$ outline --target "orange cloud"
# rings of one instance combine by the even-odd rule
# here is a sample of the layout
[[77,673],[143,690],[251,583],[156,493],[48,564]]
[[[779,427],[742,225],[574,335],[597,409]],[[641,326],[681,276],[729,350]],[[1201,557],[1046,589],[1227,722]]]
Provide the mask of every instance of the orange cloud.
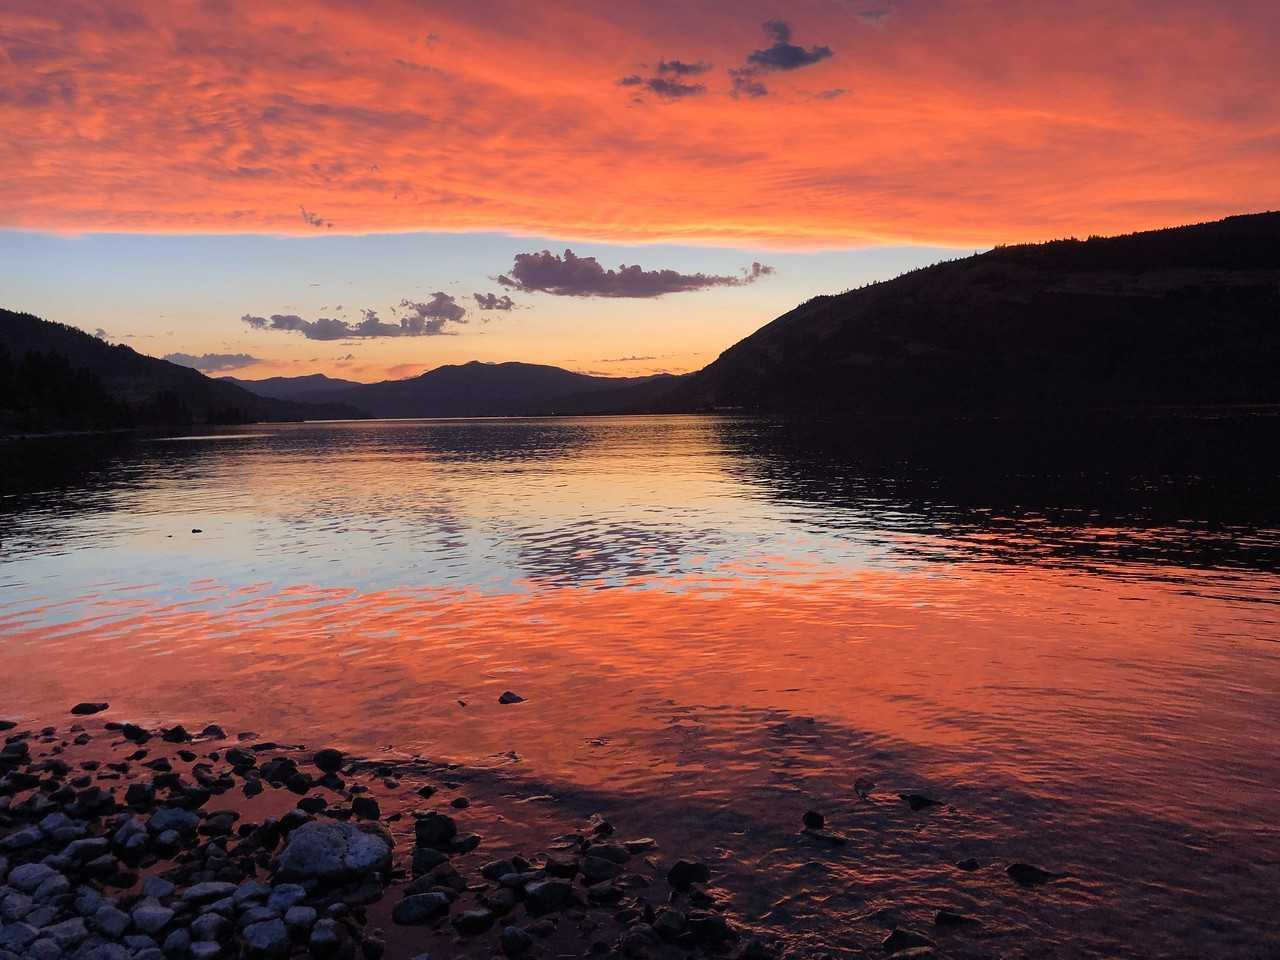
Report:
[[[625,242],[663,240],[815,247],[886,241],[970,244],[1145,227],[1273,206],[1280,183],[1280,9],[1271,2],[1089,2],[1062,7],[1032,1],[900,3],[876,18],[847,0],[790,3],[784,13],[804,51],[797,68],[769,71],[766,96],[734,99],[730,70],[761,61],[762,24],[780,15],[775,4],[674,5],[367,2],[266,4],[237,0],[143,3],[15,0],[0,15],[0,226],[67,231],[250,232],[500,231]],[[671,61],[711,65],[695,76],[706,92],[674,99],[616,83],[621,76],[658,76]]]

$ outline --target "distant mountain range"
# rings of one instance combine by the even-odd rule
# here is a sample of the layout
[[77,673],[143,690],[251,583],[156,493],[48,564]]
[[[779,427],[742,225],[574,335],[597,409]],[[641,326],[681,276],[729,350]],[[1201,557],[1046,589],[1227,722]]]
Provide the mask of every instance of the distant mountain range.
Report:
[[832,417],[864,413],[1039,411],[1050,409],[1280,402],[1280,212],[1123,236],[1003,247],[840,294],[813,298],[731,347],[709,366],[678,383],[656,406],[668,410],[735,409]]
[[375,417],[386,418],[548,415],[634,408],[638,390],[649,386],[659,396],[674,378],[669,375],[628,378],[597,377],[550,366],[513,362],[489,363],[473,362],[442,366],[411,378],[363,384],[316,375],[260,380],[222,379],[263,396],[317,404],[340,404],[357,408]]
[[173,422],[218,422],[366,417],[445,417],[735,410],[825,418],[864,414],[1035,412],[1051,409],[1280,403],[1280,212],[1123,236],[1004,247],[836,295],[815,297],[763,327],[693,375],[626,378],[597,377],[539,364],[478,362],[440,367],[416,377],[368,384],[316,375],[258,380],[216,379],[29,315],[0,310],[0,427],[11,430]]

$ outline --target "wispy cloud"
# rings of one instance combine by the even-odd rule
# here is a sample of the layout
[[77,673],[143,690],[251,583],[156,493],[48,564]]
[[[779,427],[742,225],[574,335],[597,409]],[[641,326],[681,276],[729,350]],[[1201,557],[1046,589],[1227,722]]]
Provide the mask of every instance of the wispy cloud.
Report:
[[240,319],[252,329],[301,332],[306,339],[325,341],[355,339],[452,335],[454,331],[446,328],[447,323],[464,324],[466,311],[451,295],[437,291],[426,302],[403,299],[392,312],[398,316],[395,322],[382,321],[375,309],[363,309],[361,321],[356,322],[322,317],[315,320],[307,320],[295,314],[274,314],[268,317],[246,314]]
[[208,373],[238,369],[262,362],[259,358],[244,353],[230,354],[207,353],[198,355],[177,352],[164,355],[163,360]]
[[717,287],[745,286],[775,271],[773,267],[756,262],[737,275],[684,274],[672,269],[646,270],[637,265],[620,265],[618,269],[606,269],[593,257],[579,257],[567,248],[562,255],[547,251],[516,254],[510,273],[495,278],[500,285],[526,292],[541,292],[562,296],[629,298],[650,298],[672,293],[693,291]]
[[493,293],[474,293],[473,297],[480,309],[484,311],[509,311],[516,308],[516,302],[508,295],[500,295]]

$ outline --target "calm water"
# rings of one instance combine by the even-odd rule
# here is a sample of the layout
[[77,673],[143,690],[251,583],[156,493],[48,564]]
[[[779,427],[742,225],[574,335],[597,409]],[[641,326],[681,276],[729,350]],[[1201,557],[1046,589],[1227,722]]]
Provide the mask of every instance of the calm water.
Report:
[[[1138,425],[1104,457],[1080,457],[1082,438],[1025,428],[994,440],[903,426],[818,448],[776,423],[690,417],[279,425],[188,437],[8,448],[10,486],[0,518],[0,715],[60,723],[75,700],[109,699],[114,716],[198,726],[208,721],[376,754],[456,760],[488,778],[487,816],[510,830],[599,808],[675,848],[712,859],[742,925],[785,939],[797,957],[862,957],[896,921],[926,930],[940,906],[980,917],[981,928],[935,935],[944,957],[1280,956],[1280,820],[1280,505],[1273,471],[1255,454],[1278,435],[1274,420]],[[801,812],[813,806],[851,842],[837,851],[813,846],[796,835]],[[1068,875],[1039,891],[1015,887],[1002,869],[1021,859]],[[925,791],[948,806],[911,814],[897,792]],[[869,801],[852,789],[862,775],[878,783]],[[505,688],[528,698],[516,708],[495,703]],[[952,866],[968,856],[985,864],[972,874]]]

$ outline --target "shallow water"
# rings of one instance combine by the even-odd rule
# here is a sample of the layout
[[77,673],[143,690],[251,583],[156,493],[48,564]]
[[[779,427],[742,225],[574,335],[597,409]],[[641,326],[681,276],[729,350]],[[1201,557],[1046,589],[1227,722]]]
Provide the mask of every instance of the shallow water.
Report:
[[[492,774],[491,802],[515,831],[528,797],[551,796],[565,815],[598,808],[715,864],[740,924],[783,939],[798,956],[862,956],[895,922],[925,930],[942,906],[981,918],[982,927],[932,933],[943,956],[1271,956],[1279,952],[1280,832],[1274,813],[1280,770],[1280,520],[1271,467],[1205,454],[1224,430],[1223,450],[1240,447],[1239,424],[1146,424],[1099,456],[1047,456],[1026,438],[846,438],[837,449],[796,437],[794,428],[742,419],[679,417],[278,425],[70,449],[23,448],[23,480],[10,488],[0,518],[0,716],[61,723],[70,702],[108,699],[112,717],[198,726],[210,721],[373,754],[455,761]],[[800,814],[815,807],[851,842],[830,850],[798,836]],[[1066,875],[1036,891],[1012,885],[1002,867],[1020,859]],[[912,814],[897,793],[926,792],[947,805]],[[1275,439],[1274,419],[1251,420],[1248,437]],[[869,800],[858,799],[852,783],[864,775],[878,784]],[[1186,435],[1159,456],[1141,444]],[[953,866],[969,856],[985,865],[971,874]],[[505,688],[527,701],[499,707]]]

